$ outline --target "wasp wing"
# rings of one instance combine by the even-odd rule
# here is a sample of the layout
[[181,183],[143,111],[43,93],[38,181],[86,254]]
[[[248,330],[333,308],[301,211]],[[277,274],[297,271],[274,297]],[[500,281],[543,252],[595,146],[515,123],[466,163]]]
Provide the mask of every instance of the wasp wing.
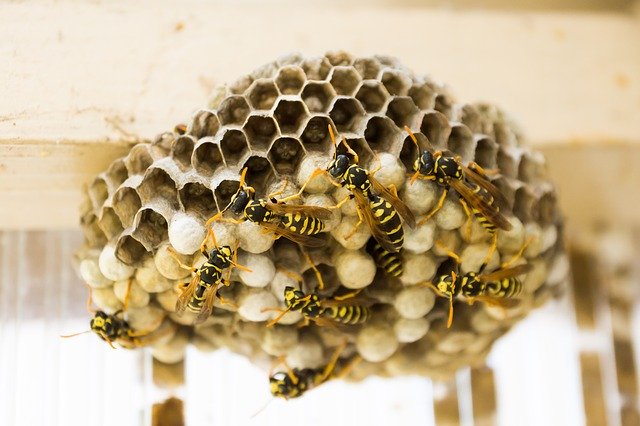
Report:
[[268,202],[266,204],[266,208],[276,214],[283,215],[288,213],[295,214],[299,214],[324,220],[330,220],[333,216],[332,211],[324,207],[305,205],[294,205],[283,203],[274,203]]
[[515,277],[526,273],[532,269],[532,264],[524,264],[502,269],[500,269],[487,274],[478,275],[478,279],[484,282],[488,282],[497,281],[507,278]]
[[273,223],[269,222],[263,222],[259,224],[267,231],[271,232],[279,237],[284,237],[294,242],[307,247],[322,247],[326,245],[326,241],[323,237],[316,235],[303,235],[287,229],[278,222]]
[[502,213],[500,213],[496,206],[490,204],[475,192],[473,190],[470,184],[464,181],[454,179],[450,179],[449,184],[460,196],[474,208],[478,210],[484,217],[496,227],[507,231],[511,229],[512,225]]
[[415,228],[416,223],[414,214],[410,210],[402,200],[398,198],[397,194],[394,194],[370,174],[368,174],[369,180],[375,191],[376,191],[388,201],[392,205],[407,224],[410,228]]
[[196,290],[197,287],[200,280],[200,277],[198,273],[195,273],[190,283],[182,291],[176,303],[176,315],[181,316],[183,315]]
[[202,306],[195,319],[194,324],[199,324],[203,322],[210,316],[213,309],[216,295],[217,286],[211,286],[206,290],[207,292],[205,299]]
[[361,192],[356,190],[352,192],[357,207],[361,213],[370,229],[373,237],[377,240],[384,249],[392,253],[396,253],[398,250],[394,245],[382,228],[379,220],[374,215],[371,209],[368,198],[364,196]]
[[462,165],[465,178],[476,184],[484,189],[493,196],[496,201],[502,205],[508,205],[507,201],[502,193],[487,177],[482,175],[466,166]]

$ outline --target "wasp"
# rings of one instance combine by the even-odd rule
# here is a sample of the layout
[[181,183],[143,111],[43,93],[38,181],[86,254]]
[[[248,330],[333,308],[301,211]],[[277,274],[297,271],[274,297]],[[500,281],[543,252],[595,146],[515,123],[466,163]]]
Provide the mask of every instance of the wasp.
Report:
[[[198,268],[183,264],[178,258],[175,252],[169,250],[171,254],[182,268],[193,271],[194,275],[192,279],[183,289],[176,303],[176,315],[181,316],[187,310],[197,314],[194,324],[199,324],[206,320],[211,314],[216,296],[224,303],[228,303],[220,295],[218,291],[222,285],[230,286],[230,279],[231,267],[251,272],[251,270],[237,263],[237,250],[232,250],[230,246],[219,247],[210,228],[201,248],[201,253],[207,260]],[[213,238],[215,248],[207,252],[206,245],[209,237]],[[224,269],[228,269],[227,278],[223,277]]]
[[301,326],[307,326],[310,320],[322,325],[333,325],[337,324],[348,325],[354,325],[361,324],[367,321],[371,314],[368,304],[372,302],[368,299],[361,297],[355,298],[359,291],[349,293],[339,296],[335,296],[331,298],[322,298],[315,292],[307,294],[290,286],[286,286],[284,292],[284,296],[286,309],[282,310],[277,308],[267,310],[276,310],[281,311],[279,315],[266,325],[269,327],[275,325],[288,311],[300,311],[304,318],[304,322]]
[[[273,197],[283,190],[270,194],[267,198],[255,199],[255,188],[245,185],[245,179],[248,168],[244,168],[241,174],[238,191],[232,197],[229,204],[221,211],[206,222],[207,229],[215,220],[223,220],[235,223],[239,223],[247,220],[259,224],[266,230],[274,234],[275,238],[284,237],[303,246],[320,247],[324,245],[326,241],[316,236],[325,230],[325,225],[323,221],[332,218],[332,211],[324,207],[303,205],[292,205],[278,200]],[[230,210],[235,214],[242,214],[243,218],[239,220],[221,218],[226,210]]]
[[518,254],[495,271],[488,273],[483,273],[487,266],[487,260],[483,263],[477,272],[469,272],[463,275],[459,275],[459,267],[462,261],[458,255],[446,249],[449,258],[454,261],[454,267],[447,272],[439,275],[433,283],[425,283],[430,287],[440,296],[449,299],[449,313],[447,327],[451,326],[453,319],[453,299],[459,295],[463,296],[470,305],[478,301],[507,308],[517,306],[519,300],[515,298],[522,292],[522,283],[517,277],[531,270],[531,264],[522,264],[515,266],[509,266],[521,256],[527,244],[525,244]]
[[370,238],[367,243],[366,250],[374,259],[377,265],[382,269],[390,276],[399,277],[403,272],[403,264],[399,253],[388,252],[376,239]]
[[299,369],[296,368],[292,369],[285,364],[287,371],[281,371],[274,374],[270,374],[269,380],[271,393],[275,397],[289,399],[300,397],[307,391],[320,385],[332,379],[345,377],[357,363],[361,361],[360,356],[354,356],[336,373],[336,368],[340,359],[340,355],[346,346],[346,343],[337,348],[327,365],[323,368],[319,368],[313,369],[309,368]]
[[347,143],[345,137],[341,140],[349,155],[353,156],[353,162],[347,154],[338,154],[337,142],[332,128],[329,124],[328,129],[334,148],[334,153],[332,161],[327,168],[314,171],[301,188],[299,192],[287,198],[286,200],[301,196],[307,184],[314,178],[322,174],[328,174],[333,185],[337,187],[345,187],[350,190],[350,194],[332,208],[339,208],[350,199],[355,199],[359,220],[349,236],[353,235],[360,225],[366,221],[375,239],[389,252],[396,253],[401,249],[404,239],[403,220],[411,227],[415,227],[415,218],[413,214],[402,201],[398,198],[395,186],[391,185],[389,189],[383,186],[373,175],[381,168],[380,163],[376,169],[368,170],[359,165],[359,156]]
[[[481,225],[493,237],[493,245],[487,259],[491,257],[497,242],[497,229],[510,230],[512,226],[505,216],[500,212],[497,203],[507,204],[504,197],[498,189],[488,179],[488,172],[477,164],[473,162],[468,166],[463,165],[459,156],[444,155],[443,151],[435,151],[428,148],[421,151],[415,161],[413,167],[414,173],[411,179],[412,184],[418,178],[435,181],[443,190],[436,206],[422,219],[421,223],[430,219],[435,213],[441,209],[448,192],[451,189],[455,190],[468,217],[475,216]],[[409,128],[405,125],[406,130],[414,143],[420,149],[417,138]]]

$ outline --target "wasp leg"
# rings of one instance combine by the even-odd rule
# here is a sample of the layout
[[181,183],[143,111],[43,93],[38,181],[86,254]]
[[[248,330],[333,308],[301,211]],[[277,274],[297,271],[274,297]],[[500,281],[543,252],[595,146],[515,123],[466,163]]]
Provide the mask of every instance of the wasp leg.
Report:
[[492,235],[492,241],[488,252],[479,270],[481,273],[490,261],[497,247],[497,231],[494,231]]
[[489,176],[493,176],[499,174],[499,170],[497,169],[486,169],[482,167],[477,163],[474,160],[467,165],[467,167],[479,175],[485,177]]
[[130,278],[128,281],[126,292],[124,297],[123,306],[123,310],[127,310],[129,304],[130,298],[130,294],[132,286],[133,280],[133,278]]
[[279,195],[285,192],[289,184],[289,180],[285,177],[283,187],[277,191],[274,192],[267,195],[268,196],[266,197],[274,202],[280,202],[280,200],[275,200],[274,198]]
[[88,295],[86,303],[86,308],[88,313],[95,313],[95,309],[92,308],[92,289],[91,287],[87,285],[88,291]]
[[425,217],[420,220],[417,224],[420,225],[428,221],[429,220],[442,208],[443,204],[448,192],[448,189],[444,189],[440,198],[437,204]]
[[358,289],[358,290],[338,296],[334,296],[333,299],[334,300],[341,301],[356,297],[362,290],[363,289]]
[[[314,272],[315,275],[318,282],[318,287],[321,291],[325,287],[323,278],[319,270],[316,266],[314,262],[306,250],[301,247],[301,252],[302,250],[303,255],[309,263],[310,266]],[[299,282],[303,282],[301,278]]]
[[441,240],[437,240],[435,243],[436,246],[447,253],[448,256],[452,258],[459,264],[461,263],[461,260],[459,256],[444,245],[444,244]]
[[504,269],[509,267],[519,259],[522,257],[524,252],[530,243],[535,239],[532,235],[531,237],[527,238],[523,245],[515,255],[510,259],[506,262],[501,265],[501,269]]
[[172,247],[169,247],[168,250],[169,254],[173,257],[181,268],[184,269],[188,270],[192,272],[197,272],[199,268],[195,268],[192,266],[187,265],[183,263],[182,263],[177,254]]
[[348,362],[347,365],[342,368],[339,373],[335,376],[338,379],[342,379],[350,374],[350,373],[353,369],[358,364],[362,361],[362,357],[358,355],[357,355],[353,357],[353,359]]
[[472,232],[472,223],[473,217],[468,205],[464,200],[460,199],[459,200],[459,201],[467,217],[467,221],[465,223],[465,227],[464,232],[466,241],[470,241],[471,240]]
[[345,197],[339,202],[336,205],[329,207],[326,208],[330,210],[335,210],[339,209],[348,201],[354,198],[354,194],[350,194]]
[[[226,299],[220,295],[220,290],[219,286],[216,292],[216,296],[222,305],[223,304],[229,305],[233,308],[237,310],[239,306],[235,303]],[[226,286],[230,286],[230,282],[224,282],[225,287]]]
[[346,241],[347,240],[350,239],[357,231],[364,221],[363,213],[361,212],[359,207],[356,207],[356,211],[358,215],[358,220],[351,231],[344,237]]
[[332,374],[339,359],[340,355],[347,345],[347,341],[346,340],[338,346],[334,352],[330,360],[319,379],[318,383],[322,383],[326,381],[330,376]]

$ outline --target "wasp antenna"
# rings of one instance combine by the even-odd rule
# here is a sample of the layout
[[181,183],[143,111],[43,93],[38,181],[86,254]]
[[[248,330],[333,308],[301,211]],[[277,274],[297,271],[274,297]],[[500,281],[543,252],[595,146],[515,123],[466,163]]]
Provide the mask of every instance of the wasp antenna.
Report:
[[453,318],[453,295],[451,295],[449,299],[449,313],[447,325],[447,328],[450,328],[452,324]]
[[331,140],[332,140],[333,145],[337,148],[337,144],[334,132],[333,133],[333,129],[331,125],[332,124],[328,124],[328,128]]
[[248,169],[248,167],[244,167],[242,171],[241,170],[241,175],[239,183],[239,191],[244,185],[246,176]]
[[69,338],[84,334],[91,332],[93,330],[87,330],[85,331],[76,333],[68,335],[60,335],[61,338]]
[[407,131],[414,144],[420,149],[420,147],[417,139],[415,135],[408,126],[404,126],[405,131]]
[[276,399],[275,397],[271,397],[271,399],[266,402],[263,406],[250,417],[250,419],[252,419],[256,417],[260,414]]

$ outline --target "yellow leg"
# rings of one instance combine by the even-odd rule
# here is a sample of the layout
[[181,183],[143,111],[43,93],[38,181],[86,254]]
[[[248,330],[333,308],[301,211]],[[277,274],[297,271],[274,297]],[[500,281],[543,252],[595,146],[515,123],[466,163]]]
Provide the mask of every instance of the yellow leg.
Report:
[[471,240],[472,230],[472,219],[473,217],[471,212],[467,204],[464,200],[460,199],[459,200],[467,217],[467,221],[465,223],[465,238],[468,242],[469,241]]
[[341,301],[356,297],[362,290],[363,289],[359,289],[352,292],[344,294],[340,296],[334,296],[332,300]]
[[126,292],[124,297],[123,306],[123,310],[127,310],[128,308],[130,298],[130,294],[133,281],[133,278],[130,278],[128,281]]
[[87,285],[88,293],[88,295],[86,303],[86,308],[88,313],[95,313],[95,311],[92,307],[92,289],[91,287]]
[[[318,282],[318,289],[322,290],[325,286],[324,281],[320,272],[316,266],[314,262],[306,250],[304,250],[301,246],[301,250],[303,254],[303,255],[309,263],[310,266],[313,270],[315,275]],[[302,280],[299,281],[302,282]]]
[[350,360],[348,364],[343,368],[340,371],[335,377],[338,379],[342,379],[347,376],[348,376],[351,371],[352,371],[354,367],[362,361],[362,357],[358,355],[355,355],[352,360]]
[[497,247],[497,230],[493,233],[492,238],[492,242],[489,250],[487,254],[484,259],[479,271],[482,272],[486,266],[487,266],[491,259]]
[[534,237],[529,237],[525,242],[518,252],[509,260],[501,265],[501,269],[504,269],[509,267],[515,262],[522,257],[524,252],[530,243],[533,241]]
[[350,194],[348,195],[335,205],[330,207],[327,207],[327,209],[332,210],[340,209],[345,203],[351,199],[352,199],[352,194]]
[[169,254],[173,257],[181,268],[184,269],[194,272],[197,272],[198,269],[188,265],[182,263],[177,254],[172,247],[169,247],[168,250]]
[[418,222],[418,226],[426,222],[432,218],[442,207],[448,191],[447,189],[444,189],[440,198],[436,206],[423,218]]
[[435,243],[436,246],[447,253],[448,256],[452,258],[459,264],[461,263],[461,260],[459,256],[444,245],[444,244],[441,240],[437,240]]
[[333,372],[338,361],[340,355],[347,345],[346,339],[342,344],[337,347],[319,379],[318,384],[326,381]]
[[368,174],[373,176],[374,175],[380,170],[382,166],[378,154],[375,152],[373,152],[375,160],[376,160],[377,164],[375,168],[369,170],[368,173]]
[[358,222],[354,225],[353,229],[346,235],[345,236],[345,240],[347,240],[351,238],[357,231],[364,221],[363,215],[358,206],[356,209],[359,218]]
[[289,182],[287,178],[285,177],[283,186],[282,187],[282,188],[275,192],[268,194],[267,198],[272,199],[278,195],[279,195],[285,192],[285,191],[288,186]]
[[[328,176],[326,170],[322,169],[316,169],[309,177],[305,182],[297,193],[287,197],[278,200],[278,202],[283,203],[296,199],[300,198],[304,192],[304,191],[311,180],[320,175]],[[330,179],[331,183],[335,185],[334,181]]]

